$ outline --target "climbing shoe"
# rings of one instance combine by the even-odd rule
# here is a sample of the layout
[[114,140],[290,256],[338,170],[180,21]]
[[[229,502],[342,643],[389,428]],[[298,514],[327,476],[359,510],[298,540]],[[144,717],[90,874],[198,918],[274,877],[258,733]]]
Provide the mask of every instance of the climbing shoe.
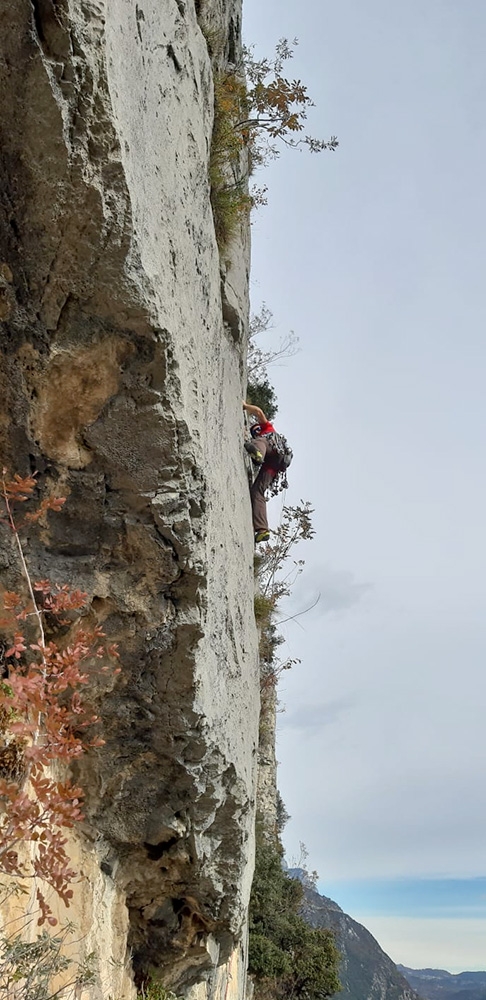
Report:
[[269,530],[260,530],[255,533],[255,544],[261,543],[269,540],[270,534]]
[[253,463],[260,466],[263,462],[264,458],[262,454],[257,447],[253,441],[247,441],[243,444],[246,450],[250,456]]

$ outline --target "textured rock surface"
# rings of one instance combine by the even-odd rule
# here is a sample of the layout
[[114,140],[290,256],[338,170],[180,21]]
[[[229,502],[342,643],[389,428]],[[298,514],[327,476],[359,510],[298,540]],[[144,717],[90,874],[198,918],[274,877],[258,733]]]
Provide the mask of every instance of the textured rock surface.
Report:
[[[34,572],[88,590],[92,614],[121,647],[123,672],[101,706],[106,744],[81,770],[87,790],[86,873],[91,884],[80,903],[88,923],[92,894],[102,902],[106,941],[116,938],[116,960],[122,967],[127,944],[137,969],[156,968],[176,988],[208,977],[240,948],[251,876],[258,703],[257,643],[253,619],[253,549],[247,480],[243,462],[241,401],[247,321],[248,236],[246,232],[221,271],[210,207],[207,168],[212,122],[212,72],[193,0],[4,0],[1,11],[0,314],[2,329],[0,444],[3,461],[14,471],[38,470],[41,487],[68,496],[65,512],[52,520],[41,541],[31,539],[29,550]],[[233,59],[239,36],[239,4],[207,3],[206,14],[227,39],[227,55]],[[114,993],[102,972],[93,996]],[[129,940],[119,944],[125,901]],[[3,573],[14,580],[15,566],[3,555]]]
[[257,799],[257,809],[259,826],[264,837],[273,844],[277,835],[277,769],[276,746],[277,712],[277,692],[270,673],[264,671],[262,676],[261,709],[259,729],[258,764]]

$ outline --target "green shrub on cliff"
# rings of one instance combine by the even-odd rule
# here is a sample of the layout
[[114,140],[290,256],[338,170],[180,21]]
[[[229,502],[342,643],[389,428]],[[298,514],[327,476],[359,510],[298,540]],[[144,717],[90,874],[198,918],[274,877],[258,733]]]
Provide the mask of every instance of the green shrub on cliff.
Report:
[[249,970],[254,978],[257,998],[284,1000],[324,1000],[340,990],[338,975],[339,955],[331,931],[311,928],[299,914],[304,889],[299,882],[288,877],[281,866],[281,853],[278,847],[267,844],[260,844],[257,851],[249,914]]
[[266,376],[264,378],[256,379],[249,378],[247,389],[247,398],[249,402],[261,408],[270,422],[275,418],[278,408],[276,394],[274,389]]
[[183,998],[178,996],[172,991],[166,988],[162,983],[152,980],[148,980],[145,984],[140,987],[137,993],[137,1000],[183,1000]]

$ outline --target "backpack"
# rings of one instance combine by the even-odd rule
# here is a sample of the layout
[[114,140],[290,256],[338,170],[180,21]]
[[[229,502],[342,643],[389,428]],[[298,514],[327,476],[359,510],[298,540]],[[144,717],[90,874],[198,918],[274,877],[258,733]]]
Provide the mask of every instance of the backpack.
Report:
[[279,462],[279,471],[285,472],[291,463],[292,462],[293,454],[292,450],[288,444],[287,439],[281,434],[275,431],[274,431],[265,436],[271,447],[273,452],[278,456]]
[[264,436],[272,449],[273,455],[277,457],[277,472],[269,488],[272,496],[277,495],[280,491],[288,488],[288,484],[286,472],[292,461],[293,453],[284,435],[274,431]]

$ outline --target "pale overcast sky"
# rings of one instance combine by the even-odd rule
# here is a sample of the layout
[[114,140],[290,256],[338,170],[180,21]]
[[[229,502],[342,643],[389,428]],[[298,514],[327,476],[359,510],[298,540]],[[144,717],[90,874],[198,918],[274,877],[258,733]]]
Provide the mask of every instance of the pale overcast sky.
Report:
[[265,301],[275,315],[275,340],[292,328],[300,338],[301,353],[272,374],[280,403],[277,424],[295,447],[288,502],[309,499],[315,508],[316,539],[301,550],[307,567],[296,589],[293,608],[305,607],[320,592],[319,607],[286,630],[290,652],[304,661],[284,678],[278,748],[281,790],[292,818],[285,837],[289,856],[298,855],[298,842],[304,840],[324,891],[370,929],[394,960],[413,967],[434,966],[455,971],[486,968],[486,745],[484,715],[486,688],[486,474],[484,469],[486,321],[486,5],[483,0],[368,0],[244,0],[244,33],[262,55],[270,53],[281,36],[300,39],[288,75],[304,80],[317,106],[309,117],[309,131],[318,136],[339,135],[339,150],[317,156],[288,152],[256,179],[269,185],[269,205],[257,213],[253,229],[253,309]]

